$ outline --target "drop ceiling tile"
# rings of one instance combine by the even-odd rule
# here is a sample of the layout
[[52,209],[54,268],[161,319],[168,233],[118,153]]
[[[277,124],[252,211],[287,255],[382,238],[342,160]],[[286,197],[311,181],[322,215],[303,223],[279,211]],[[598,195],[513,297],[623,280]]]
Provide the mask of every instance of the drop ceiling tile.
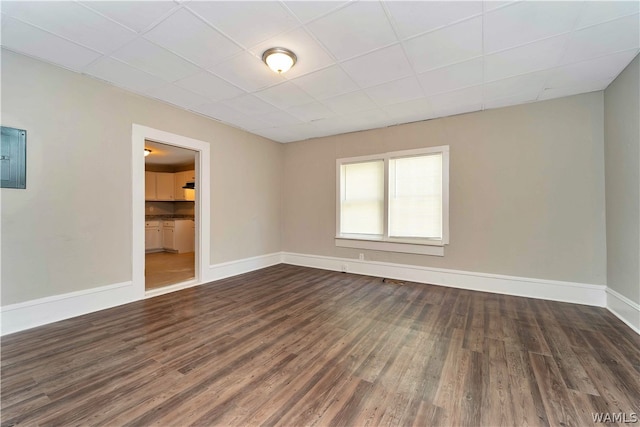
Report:
[[289,49],[295,53],[297,57],[297,62],[290,70],[283,75],[287,79],[291,79],[331,65],[334,61],[318,42],[316,42],[303,28],[299,28],[274,37],[249,49],[256,56],[261,58],[263,53],[268,49],[274,47],[284,47]]
[[304,122],[311,122],[335,116],[335,113],[329,109],[325,106],[319,103],[314,101],[314,102],[304,105],[296,107],[288,111],[292,116],[296,117]]
[[481,84],[483,79],[483,58],[479,58],[448,66],[420,74],[418,77],[424,91],[427,96],[439,93],[452,91],[475,85]]
[[353,2],[347,6],[333,12],[308,24],[307,27],[337,59],[344,60],[396,42],[396,37],[383,9],[379,2],[365,1],[361,2]]
[[291,81],[294,84],[299,87],[312,96],[318,99],[324,99],[360,89],[358,86],[339,66],[335,65],[319,71],[299,77]]
[[485,104],[492,101],[518,96],[523,102],[535,100],[537,96],[542,90],[549,75],[549,71],[541,71],[533,73],[509,78],[488,83],[484,85],[483,96],[483,100]]
[[181,9],[172,15],[146,34],[144,37],[201,66],[208,69],[242,50],[239,46],[198,18],[185,9]]
[[300,88],[289,82],[285,82],[285,83],[275,86],[269,88],[255,93],[255,96],[279,108],[288,109],[300,105],[307,104],[313,101],[314,99]]
[[420,73],[437,68],[471,59],[482,55],[482,18],[478,17],[408,40],[404,44],[408,56],[413,65],[416,72]]
[[158,77],[152,75],[112,58],[104,57],[98,60],[85,69],[85,73],[138,93],[142,93],[154,88],[165,85],[167,82]]
[[435,113],[441,115],[456,114],[460,114],[464,112],[472,111],[481,109],[482,101],[482,85],[451,92],[431,96],[427,98]]
[[607,80],[603,81],[597,81],[557,88],[545,88],[538,98],[539,101],[580,94],[603,90],[610,84],[611,80]]
[[3,46],[16,52],[28,55],[74,70],[81,70],[102,55],[96,52],[34,27],[4,15],[2,15],[1,35],[0,39]]
[[287,142],[291,142],[295,140],[295,136],[291,133],[287,131],[280,128],[267,128],[263,129],[258,129],[253,131],[253,133],[271,140],[274,141],[283,143]]
[[266,87],[281,83],[285,81],[284,77],[273,72],[258,58],[246,52],[243,52],[211,68],[210,71],[244,90],[248,92],[253,92]]
[[246,116],[242,118],[238,118],[234,120],[233,124],[238,127],[245,130],[250,131],[257,129],[262,129],[270,125],[269,123],[256,116]]
[[482,14],[483,5],[481,1],[391,1],[386,3],[386,6],[391,13],[396,26],[402,38],[409,37],[445,26],[466,18]]
[[516,75],[529,73],[535,71],[554,67],[559,65],[562,56],[569,36],[567,35],[562,35],[550,38],[518,47],[502,51],[494,54],[485,56],[485,81],[490,81],[497,80]]
[[364,110],[372,109],[377,107],[375,103],[371,99],[363,90],[354,92],[327,99],[322,101],[324,105],[328,107],[331,110],[338,114],[349,114]]
[[183,88],[170,84],[156,88],[155,88],[145,92],[145,94],[154,98],[188,109],[209,102],[208,99]]
[[604,81],[613,81],[617,76],[633,59],[638,53],[637,49],[631,50],[569,65],[552,70],[545,88],[557,88],[587,84],[591,82]]
[[419,83],[416,77],[412,76],[369,88],[365,90],[368,96],[377,104],[381,106],[396,104],[418,98],[423,97],[423,92]]
[[303,23],[325,14],[344,5],[349,2],[343,1],[316,1],[295,0],[291,1],[285,1],[284,3]]
[[168,81],[174,81],[194,74],[198,72],[199,68],[170,52],[144,39],[140,38],[115,52],[112,57],[149,73],[160,77]]
[[202,1],[200,2],[189,2],[186,6],[194,11],[219,30],[245,47],[252,46],[276,35],[299,25],[295,17],[286,10],[279,2],[267,1],[216,1],[212,2]]
[[233,125],[235,121],[246,120],[247,116],[223,103],[219,102],[215,102],[213,103],[207,103],[193,108],[192,110],[214,119]]
[[165,1],[135,1],[83,1],[82,4],[108,17],[139,33],[146,29],[174,9],[178,7],[176,3]]
[[576,28],[580,28],[596,24],[601,23],[627,15],[636,14],[640,12],[640,2],[636,1],[587,1]]
[[433,117],[433,110],[430,104],[426,98],[419,98],[417,99],[392,105],[384,107],[383,108],[396,123],[405,123],[428,119]]
[[411,66],[406,58],[402,47],[397,44],[342,63],[342,67],[359,86],[363,88],[372,86],[402,78],[413,74]]
[[536,1],[522,1],[484,14],[484,43],[485,53],[491,53],[567,32],[572,29],[583,7],[583,2],[561,1],[554,2]]
[[523,0],[502,1],[496,1],[486,0],[482,3],[484,3],[484,8],[485,12],[499,8],[503,7],[512,3],[515,3],[515,1],[521,1]]
[[53,1],[49,2],[17,1],[2,1],[2,13],[8,15],[89,48],[105,53],[109,53],[130,41],[136,37],[136,33],[75,2]]
[[261,120],[268,123],[268,127],[273,127],[293,125],[302,123],[302,120],[286,112],[282,111],[273,111],[275,112],[268,113],[264,115],[256,116]]
[[250,94],[246,94],[233,99],[225,100],[224,104],[230,106],[241,113],[249,115],[259,115],[269,113],[277,110],[274,106],[267,103]]
[[176,85],[206,97],[211,101],[215,101],[237,97],[245,93],[246,92],[234,86],[220,78],[205,71],[201,72],[175,82]]
[[485,101],[483,105],[484,109],[493,109],[522,104],[536,101],[536,97],[531,98],[531,93],[523,92],[517,95],[516,95],[489,101]]
[[563,64],[567,64],[597,57],[620,51],[636,48],[640,47],[640,19],[639,15],[634,15],[579,30],[573,33],[568,43],[566,53],[562,61]]
[[350,131],[354,131],[384,127],[389,125],[393,120],[387,112],[379,108],[372,109],[349,114],[342,117],[343,121],[348,124]]

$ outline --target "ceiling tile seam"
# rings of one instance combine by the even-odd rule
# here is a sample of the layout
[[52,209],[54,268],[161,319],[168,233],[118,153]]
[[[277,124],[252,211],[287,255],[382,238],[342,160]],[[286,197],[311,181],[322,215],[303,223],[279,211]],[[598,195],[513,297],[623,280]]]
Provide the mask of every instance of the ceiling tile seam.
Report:
[[241,44],[221,30],[216,27],[210,23],[204,18],[195,11],[193,9],[189,8],[187,3],[187,5],[181,5],[181,7],[176,9],[169,15],[152,27],[143,32],[143,35],[149,32],[159,25],[167,19],[172,15],[181,9],[185,10],[197,19],[213,30],[218,33],[230,42],[239,48],[240,48],[241,52],[227,56],[227,57],[220,59],[220,61],[215,63],[214,66],[221,64],[221,63],[238,55],[244,51],[250,53],[245,46]]
[[[28,57],[33,59],[50,65],[56,67],[66,70],[70,71],[77,74],[83,74],[81,70],[72,68],[69,67],[38,56],[33,55],[18,51],[4,45],[0,44],[0,48],[19,55]],[[110,85],[115,86],[113,83],[109,82]]]
[[170,16],[182,7],[180,4],[175,4],[172,8],[165,12],[158,18],[142,30],[138,31],[134,29],[129,27],[125,24],[95,9],[90,6],[91,3],[86,3],[79,0],[74,0],[74,2],[91,11],[135,33],[139,35],[145,33],[153,28]]
[[444,65],[439,66],[432,68],[427,69],[424,71],[416,74],[419,76],[435,71],[436,71],[453,66],[462,64],[466,62],[468,62],[475,61],[479,59],[483,59],[484,54],[472,57],[463,59],[463,60],[451,62]]
[[185,11],[186,10],[208,26],[212,29],[217,32],[229,41],[240,48],[241,52],[236,53],[225,58],[214,64],[216,66],[222,63],[227,60],[239,55],[244,52],[248,53],[253,56],[255,56],[246,46],[240,43],[225,32],[214,25],[202,16],[196,11],[190,8],[187,3],[184,7]]
[[[138,70],[159,78],[168,83],[172,84],[176,82],[185,78],[191,77],[201,72],[206,70],[198,65],[187,59],[179,55],[174,52],[159,45],[150,40],[146,39],[141,34],[140,36],[123,45],[118,49],[111,54],[106,56],[111,59],[118,61]],[[130,63],[125,60],[112,56],[122,49],[132,44],[141,38],[172,56],[175,56],[191,64],[198,68],[198,70],[192,74],[187,75],[173,80],[168,80],[156,74],[143,70],[135,65]]]
[[[192,113],[207,119],[210,120],[220,123],[245,132],[252,133],[245,129],[241,128],[237,125],[216,118],[202,113],[195,110],[187,109],[182,108],[182,109],[188,111],[186,112]],[[162,102],[164,101],[159,101]],[[173,104],[168,104],[171,105]],[[273,141],[276,142],[278,141]]]
[[[233,87],[243,92],[243,93],[239,95],[234,97],[230,97],[215,99],[207,98],[214,102],[219,102],[232,99],[236,97],[245,95],[251,93],[247,91],[228,81],[217,75],[211,71],[201,67],[201,71],[199,73],[204,73],[219,79],[223,81]],[[198,74],[198,72],[194,74],[177,80],[171,83],[177,85],[175,86],[185,89],[182,86],[175,84],[181,80],[192,77]],[[204,94],[203,96],[207,97]]]
[[[263,60],[259,56],[254,54],[251,49],[273,38],[304,27],[304,26],[300,21],[295,14],[281,4],[278,5],[283,8],[285,12],[294,18],[298,24],[293,27],[269,36],[265,39],[260,40],[250,46],[246,46],[235,39],[209,21],[193,9],[189,7],[189,3],[183,5],[187,10],[210,27],[222,35],[245,52],[261,60]],[[219,65],[225,60],[229,59],[237,55],[237,54],[230,56],[214,65]]]
[[[484,15],[480,13],[470,16],[466,17],[451,23],[419,33],[409,36],[402,38],[398,37],[399,40],[403,41],[410,41],[417,38],[424,36],[428,34],[438,32],[436,31],[441,31],[450,27],[458,25],[471,20],[476,19]],[[416,1],[423,1],[421,0],[413,0]],[[455,1],[457,0],[450,0]]]
[[[405,37],[402,37],[398,31],[397,35],[399,40],[404,41],[409,41],[413,39],[421,37],[425,35],[446,29],[449,27],[457,25],[474,19],[483,16],[484,12],[481,12],[476,14],[470,15],[465,17],[434,28]],[[393,18],[393,13],[389,11],[389,17],[390,15],[395,23],[395,18]],[[485,1],[481,1],[484,8]],[[414,1],[425,1],[423,0],[411,0]],[[448,0],[451,1],[459,1],[457,0]],[[382,2],[385,4],[387,2]],[[431,1],[433,0],[426,0]]]
[[[521,44],[503,49],[492,51],[493,52],[484,53],[485,56],[489,56],[506,52],[512,50],[528,46],[529,45],[562,36],[570,36],[579,31],[600,25],[608,23],[621,19],[627,18],[634,15],[640,15],[639,13],[634,13],[624,16],[615,18],[605,21],[600,22],[583,27],[577,28],[573,28],[570,30],[557,33],[550,36],[544,37],[537,39]],[[583,7],[587,7],[584,4]],[[483,47],[483,53],[484,51],[484,45]],[[584,3],[588,3],[588,0],[587,1]],[[575,19],[578,21],[578,18]],[[569,40],[571,37],[568,37]],[[518,0],[523,1],[525,0]]]
[[[418,77],[418,74],[409,57],[407,53],[406,48],[404,43],[401,39],[399,35],[399,31],[397,27],[397,24],[393,18],[392,14],[389,10],[385,2],[381,1],[381,5],[387,19],[396,37],[396,39],[401,41],[399,43],[404,57],[407,62],[410,66],[412,72],[412,76],[416,79],[420,88],[421,94],[423,98],[426,98],[426,92],[423,86]],[[403,77],[395,80],[396,81],[407,77]],[[427,102],[431,109],[431,105],[428,100]],[[391,83],[392,81],[390,81],[385,83]],[[383,106],[379,105],[380,109]]]
[[43,28],[39,26],[25,21],[17,17],[12,16],[5,13],[6,12],[1,12],[0,15],[3,15],[9,18],[19,22],[30,27],[35,28],[48,34],[53,36],[64,40],[77,46],[90,50],[95,53],[102,56],[108,55],[99,51],[94,48],[84,45],[76,41],[70,39],[65,36],[57,34],[49,30]]
[[[114,51],[109,55],[103,55],[113,60],[117,60],[141,71],[144,71],[137,67],[123,60],[113,57],[112,55],[121,49],[135,42],[140,39],[142,39],[151,44],[168,53],[181,59],[198,68],[198,71],[171,81],[169,81],[159,76],[145,71],[148,74],[161,78],[169,83],[174,84],[183,79],[191,77],[204,72],[222,80],[226,83],[245,93],[241,95],[252,93],[229,81],[223,77],[208,69],[203,67],[191,60],[172,50],[160,45],[155,42],[144,37],[144,34],[140,34],[129,42],[124,44]],[[228,60],[243,53],[244,52],[240,52],[229,57],[225,59]],[[99,58],[87,66],[88,67],[101,58]]]
[[[211,102],[217,102],[214,100],[212,100],[206,96],[192,91],[189,89],[178,86],[173,83],[169,83],[166,85],[151,89],[149,89],[150,91],[162,88],[169,86],[174,86],[178,89],[189,93],[189,94],[204,98]],[[163,100],[159,98],[156,98],[152,95],[146,95],[153,98]],[[188,107],[184,106],[179,106],[182,108],[188,109]],[[204,105],[202,104],[197,104],[200,105]],[[171,101],[167,101],[165,102],[169,102]],[[178,104],[173,104],[176,105]]]
[[318,15],[308,19],[304,20],[297,15],[294,11],[289,8],[284,0],[279,0],[283,7],[285,7],[301,24],[306,25],[324,17],[350,5],[352,1],[347,1],[340,3],[336,2],[338,5],[335,7]]
[[[576,24],[580,21],[578,19],[572,31],[576,32],[591,28],[600,25],[610,23],[614,21],[621,20],[634,16],[638,16],[640,19],[640,12],[635,12],[628,14],[619,16],[606,20],[600,21],[580,27]],[[589,2],[589,0],[585,0],[585,4]],[[626,0],[619,0],[622,1],[628,1]],[[586,4],[584,7],[586,8]]]
[[[636,54],[640,52],[640,48],[631,48],[629,49],[616,50],[616,51],[582,60],[565,64],[561,64],[554,67],[549,68],[541,70],[535,72],[546,71],[555,71],[559,69],[571,66],[593,61],[626,52],[636,52]],[[525,74],[531,74],[530,72]]]
[[[575,35],[576,26],[577,26],[585,12],[587,7],[587,3],[585,0],[582,4],[581,11],[577,14],[571,27],[571,31],[568,33],[569,35],[564,42],[556,67],[547,68],[548,73],[545,79],[544,78],[544,83],[540,89],[538,95],[534,100],[538,101],[545,91],[547,87],[547,84],[552,75],[552,71],[560,68],[564,65],[561,65],[567,53],[570,43]],[[580,61],[575,63],[582,62]]]

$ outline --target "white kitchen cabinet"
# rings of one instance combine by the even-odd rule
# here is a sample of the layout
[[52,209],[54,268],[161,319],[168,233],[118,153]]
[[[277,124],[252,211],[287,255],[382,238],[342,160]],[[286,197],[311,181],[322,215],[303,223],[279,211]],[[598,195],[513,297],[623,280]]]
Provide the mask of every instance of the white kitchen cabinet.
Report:
[[175,200],[174,195],[174,183],[173,174],[168,172],[150,172],[146,171],[144,174],[144,200],[154,200],[171,202]]
[[174,192],[175,200],[182,200],[191,201],[195,200],[195,189],[184,189],[183,187],[189,182],[195,182],[195,171],[193,170],[188,171],[178,172],[174,174],[175,186]]
[[193,234],[194,230],[192,225],[193,221],[185,219],[177,219],[175,220],[165,220],[162,222],[163,238],[163,250],[180,253],[193,252]]
[[167,201],[172,201],[175,199],[174,194],[174,174],[170,173],[158,172],[156,175],[156,200]]
[[145,200],[156,200],[156,173],[154,172],[145,171]]
[[161,230],[160,221],[145,221],[145,252],[151,252],[158,251],[162,250],[162,243],[161,239],[162,235]]

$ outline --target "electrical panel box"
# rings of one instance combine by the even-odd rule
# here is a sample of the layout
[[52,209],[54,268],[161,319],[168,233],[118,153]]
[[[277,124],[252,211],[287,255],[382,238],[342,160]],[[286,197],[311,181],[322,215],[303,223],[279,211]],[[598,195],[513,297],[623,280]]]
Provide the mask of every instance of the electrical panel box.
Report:
[[8,127],[1,126],[0,174],[1,180],[1,188],[26,189],[26,130],[17,129]]

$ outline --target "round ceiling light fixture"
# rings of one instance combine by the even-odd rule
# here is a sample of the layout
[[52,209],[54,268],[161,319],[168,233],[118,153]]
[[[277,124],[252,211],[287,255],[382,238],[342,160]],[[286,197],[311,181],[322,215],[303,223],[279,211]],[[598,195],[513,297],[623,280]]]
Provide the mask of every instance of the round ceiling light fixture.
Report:
[[153,150],[147,149],[145,147],[144,151],[144,155],[145,157],[149,155],[152,151]]
[[296,55],[291,50],[280,47],[275,47],[267,50],[263,53],[262,58],[263,61],[270,69],[279,74],[287,72],[296,63],[297,59]]

